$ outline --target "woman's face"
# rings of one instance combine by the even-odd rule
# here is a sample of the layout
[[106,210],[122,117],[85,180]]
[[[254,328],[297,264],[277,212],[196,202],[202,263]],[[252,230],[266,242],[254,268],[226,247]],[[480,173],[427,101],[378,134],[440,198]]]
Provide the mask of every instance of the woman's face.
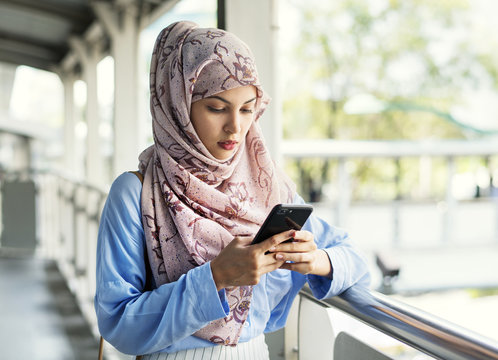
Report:
[[220,160],[228,159],[238,148],[243,142],[253,120],[256,100],[256,87],[249,85],[227,90],[197,101],[192,104],[190,117],[194,128],[203,144],[214,157]]

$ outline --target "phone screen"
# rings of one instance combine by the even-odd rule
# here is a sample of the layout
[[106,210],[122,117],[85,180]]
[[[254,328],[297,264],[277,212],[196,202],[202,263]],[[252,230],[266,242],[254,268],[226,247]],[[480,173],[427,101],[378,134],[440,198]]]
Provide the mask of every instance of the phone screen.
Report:
[[314,209],[309,205],[294,205],[278,204],[273,208],[256,235],[252,243],[255,244],[265,240],[272,236],[285,231],[293,229],[296,230],[300,230]]

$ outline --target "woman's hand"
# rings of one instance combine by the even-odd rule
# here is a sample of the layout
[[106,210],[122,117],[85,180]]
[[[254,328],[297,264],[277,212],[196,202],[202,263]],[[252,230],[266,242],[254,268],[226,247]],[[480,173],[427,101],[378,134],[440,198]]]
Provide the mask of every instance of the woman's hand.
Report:
[[294,231],[292,242],[281,243],[271,248],[270,251],[274,256],[277,261],[284,261],[284,264],[279,268],[291,270],[304,274],[311,274],[323,276],[331,278],[332,268],[328,255],[325,251],[318,249],[314,240],[313,234],[307,231]]
[[292,237],[293,231],[288,231],[276,235],[258,244],[252,245],[252,237],[237,237],[224,248],[216,258],[211,261],[211,269],[218,291],[223,288],[234,286],[255,285],[259,283],[261,275],[272,271],[279,268],[284,264],[285,260],[276,258],[275,254],[269,253],[270,248],[274,248],[284,241]]

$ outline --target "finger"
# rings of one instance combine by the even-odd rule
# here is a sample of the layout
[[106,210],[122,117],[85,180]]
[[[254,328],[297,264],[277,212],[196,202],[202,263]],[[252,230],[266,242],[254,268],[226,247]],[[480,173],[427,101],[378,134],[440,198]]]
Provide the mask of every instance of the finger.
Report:
[[308,231],[302,230],[304,231],[296,231],[294,235],[293,240],[295,242],[309,242],[314,241],[314,237],[312,233]]
[[296,253],[287,252],[283,253],[279,252],[274,255],[276,261],[280,261],[296,263],[311,263],[314,259],[312,254],[308,252]]
[[295,241],[287,243],[282,243],[275,247],[274,252],[277,253],[300,253],[311,252],[317,249],[317,244],[313,241],[305,241],[307,242],[299,241]]
[[283,261],[276,261],[274,262],[262,267],[261,270],[262,268],[263,273],[267,273],[275,270],[281,268],[285,265],[285,262]]
[[265,252],[270,251],[271,253],[273,249],[278,245],[285,241],[293,238],[293,237],[296,232],[295,230],[289,230],[275,235],[265,240],[258,244],[257,245],[261,250]]
[[[278,251],[287,252],[300,252],[311,251],[317,248],[314,242],[314,237],[312,233],[308,231],[295,231],[292,237],[292,241],[284,241],[275,247],[270,249],[270,252],[280,252]],[[309,244],[302,247],[301,244]]]
[[285,263],[279,268],[293,271],[298,272],[305,275],[310,273],[312,272],[312,268],[310,264],[308,263]]

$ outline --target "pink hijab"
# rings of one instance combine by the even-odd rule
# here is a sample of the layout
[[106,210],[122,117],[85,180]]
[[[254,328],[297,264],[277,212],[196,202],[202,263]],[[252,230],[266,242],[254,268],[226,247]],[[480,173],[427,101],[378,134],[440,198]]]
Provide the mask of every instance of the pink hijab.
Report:
[[[260,85],[252,54],[247,46],[233,34],[217,29],[200,28],[192,22],[177,22],[164,29],[157,38],[151,61],[150,80],[154,143],[139,156],[139,168],[144,176],[141,205],[147,250],[153,276],[157,286],[177,280],[191,269],[213,260],[236,235],[254,235],[274,204],[292,201],[295,191],[294,184],[274,166],[266,147],[257,120],[261,115],[269,101]],[[191,102],[244,85],[254,85],[257,90],[255,120],[251,126],[245,140],[233,156],[226,160],[218,160],[210,154],[199,139],[190,120]],[[223,345],[236,345],[249,312],[252,295],[252,286],[225,288],[230,310],[228,317],[211,322],[193,335]]]

